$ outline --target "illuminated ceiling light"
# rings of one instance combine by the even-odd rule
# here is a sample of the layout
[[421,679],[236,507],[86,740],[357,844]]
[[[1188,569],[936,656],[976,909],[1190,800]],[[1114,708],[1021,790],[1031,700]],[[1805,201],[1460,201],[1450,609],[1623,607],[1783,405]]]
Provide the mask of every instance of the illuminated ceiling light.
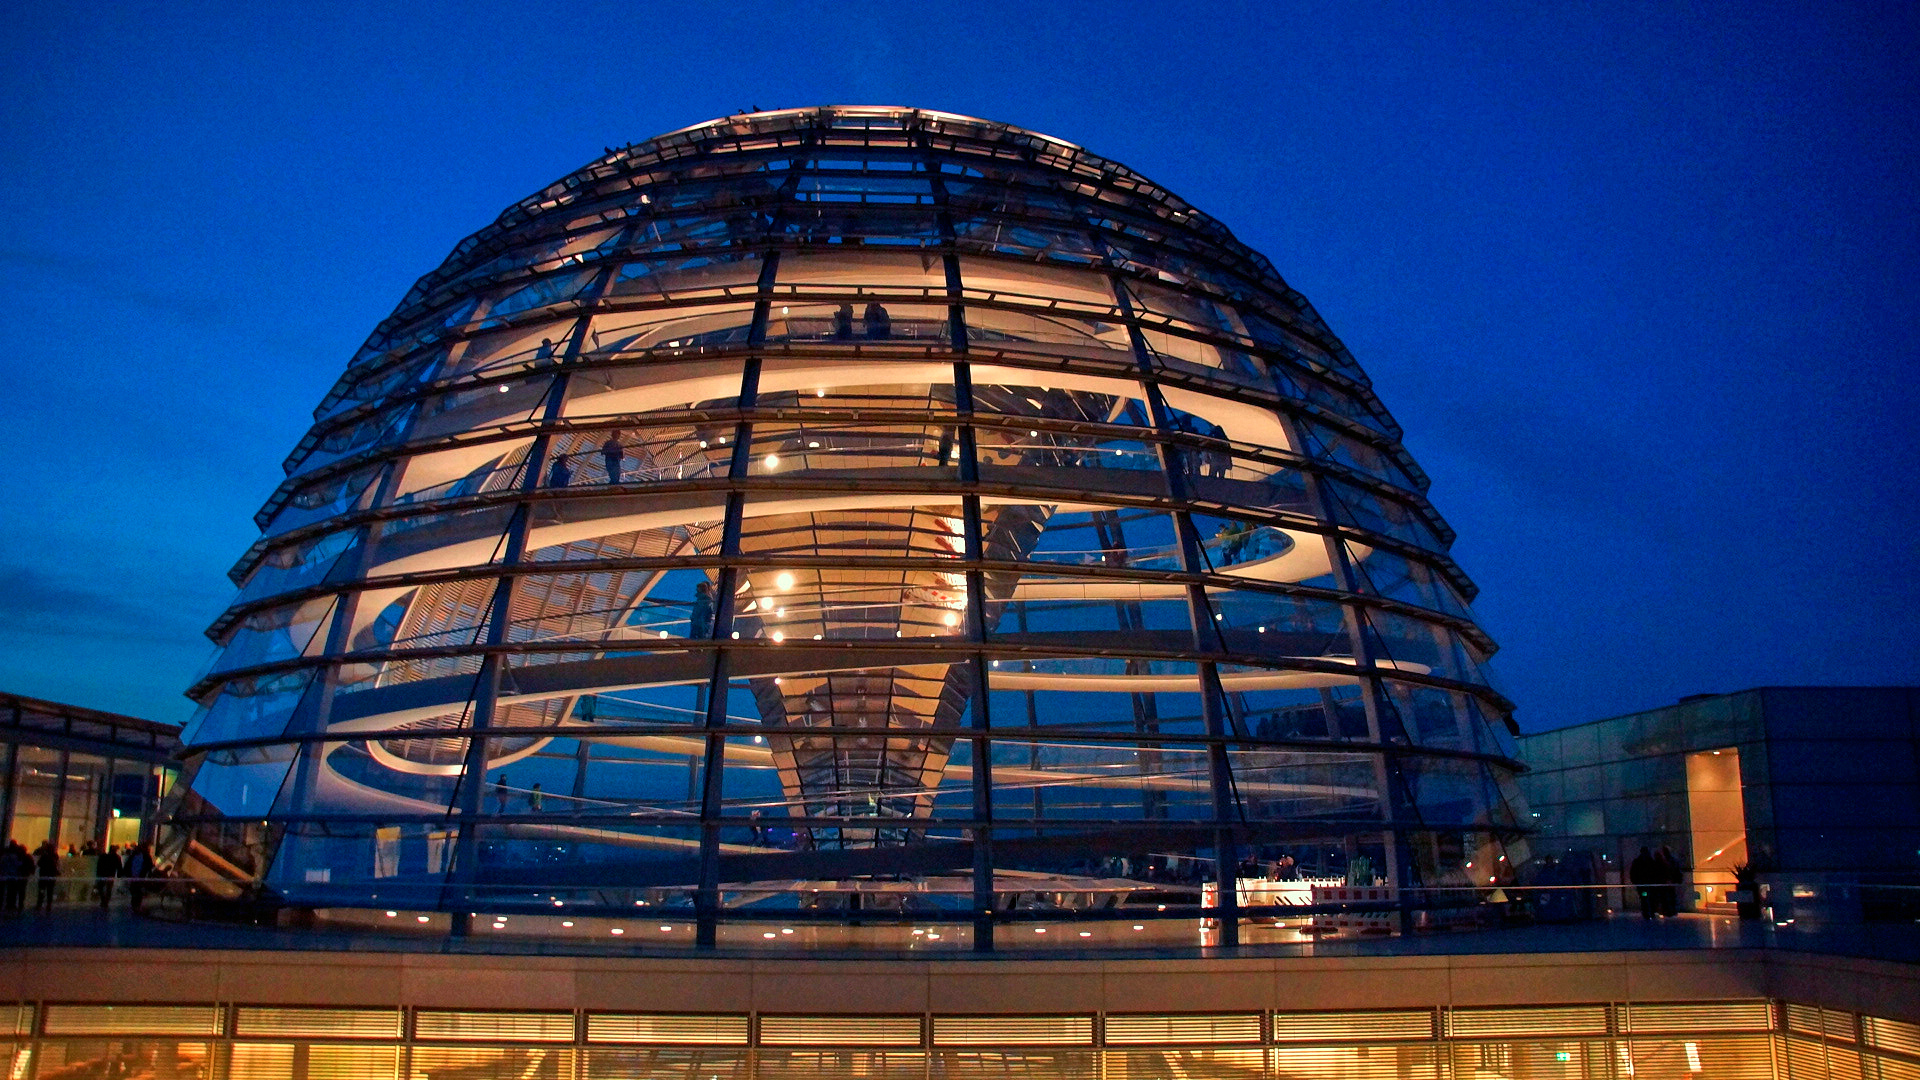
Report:
[[670,925],[661,925],[659,928],[660,932],[671,932],[672,928]]
[[784,591],[792,588],[795,583],[795,578],[792,573],[783,571],[778,574],[775,579],[776,585],[780,590]]
[[669,631],[663,630],[657,635],[661,638],[668,638],[670,635]]
[[786,613],[786,609],[783,607],[775,609],[775,613],[776,617],[784,617]]
[[824,389],[816,389],[816,397],[824,397],[826,392]]
[[502,385],[498,387],[498,393],[508,393],[510,389],[507,385]]
[[760,735],[756,735],[752,737],[755,744],[760,744],[764,742],[764,737]]
[[574,921],[570,920],[566,920],[562,922],[562,926],[567,928],[571,928],[575,925]]
[[785,639],[784,633],[780,631],[775,631],[771,634],[771,638],[774,643],[783,643]]
[[763,939],[774,939],[777,935],[773,932],[763,932]]
[[771,469],[777,467],[780,460],[778,456],[770,453],[766,455],[763,461],[765,467]]
[[782,928],[780,931],[781,934],[786,935],[790,935],[794,932],[792,928]]
[[610,934],[617,936],[624,934],[624,929],[616,927],[610,930]]
[[791,313],[788,305],[783,305],[780,312],[784,315]]
[[812,449],[816,449],[820,447],[820,443],[816,440],[812,440],[808,442],[808,448]]
[[943,617],[943,624],[948,627],[953,627],[957,626],[959,619],[958,614],[953,612],[948,612]]
[[392,918],[397,917],[397,912],[390,910],[385,912],[385,917]]
[[421,923],[426,923],[430,921],[429,916],[424,915],[416,916],[417,921]]

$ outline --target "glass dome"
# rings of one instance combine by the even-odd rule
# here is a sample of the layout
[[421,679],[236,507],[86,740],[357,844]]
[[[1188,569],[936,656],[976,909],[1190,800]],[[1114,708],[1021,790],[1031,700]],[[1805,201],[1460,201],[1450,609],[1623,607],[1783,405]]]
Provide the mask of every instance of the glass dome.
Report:
[[1242,920],[1323,912],[1359,887],[1388,930],[1446,918],[1503,882],[1517,838],[1509,705],[1485,675],[1491,644],[1467,608],[1475,589],[1447,554],[1452,537],[1365,375],[1305,300],[1223,226],[1137,174],[1062,141],[1005,125],[924,110],[862,106],[735,115],[615,151],[510,208],[415,285],[323,399],[233,576],[241,593],[210,631],[223,650],[189,692],[203,707],[184,735],[189,772],[174,817],[183,864],[218,891],[304,906],[477,912],[647,913],[701,944],[768,922],[850,926],[908,920],[978,950],[1046,925],[1206,919],[1219,944],[1235,943]]

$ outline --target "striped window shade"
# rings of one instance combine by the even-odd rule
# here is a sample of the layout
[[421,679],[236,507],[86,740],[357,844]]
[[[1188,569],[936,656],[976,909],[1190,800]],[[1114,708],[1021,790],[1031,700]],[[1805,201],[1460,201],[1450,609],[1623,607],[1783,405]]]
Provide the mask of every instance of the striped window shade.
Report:
[[1626,1006],[1625,1030],[1632,1034],[1674,1032],[1765,1032],[1772,1028],[1772,1007],[1766,1000],[1755,1001],[1645,1004],[1632,1002]]
[[1850,1042],[1856,1039],[1853,1014],[1846,1012],[1787,1002],[1784,1007],[1784,1021],[1788,1031]]
[[1920,1024],[1911,1023],[1875,1017],[1862,1017],[1862,1025],[1867,1043],[1875,1048],[1920,1057]]
[[876,1046],[920,1046],[922,1041],[922,1025],[920,1016],[761,1016],[759,1023],[761,1044],[767,1046],[810,1046],[821,1045]]
[[1548,1006],[1505,1008],[1467,1008],[1449,1009],[1446,1014],[1446,1034],[1452,1038],[1489,1038],[1538,1035],[1549,1036],[1573,1036],[1606,1034],[1608,1029],[1608,1007],[1604,1005]]
[[1298,1013],[1276,1013],[1272,1019],[1273,1040],[1277,1042],[1315,1042],[1430,1039],[1435,1035],[1433,1010],[1355,1011]]
[[1061,1045],[1091,1045],[1093,1041],[1093,1017],[1089,1015],[1061,1016],[944,1016],[932,1018],[934,1046]]
[[592,1013],[586,1017],[586,1038],[589,1043],[677,1044],[688,1045],[747,1045],[750,1033],[749,1016],[742,1014],[654,1014]]
[[235,1011],[234,1034],[240,1037],[356,1038],[395,1039],[402,1035],[402,1012],[396,1008],[372,1009],[242,1006]]
[[1261,1038],[1261,1016],[1257,1013],[1245,1014],[1116,1014],[1107,1016],[1105,1024],[1105,1039],[1108,1044],[1258,1042]]
[[216,1035],[221,1033],[220,1009],[213,1005],[48,1005],[45,1032],[50,1035],[148,1034],[156,1035]]
[[574,1037],[574,1018],[571,1012],[474,1011],[457,1010],[420,1010],[415,1015],[415,1037],[419,1039],[493,1041],[572,1042]]

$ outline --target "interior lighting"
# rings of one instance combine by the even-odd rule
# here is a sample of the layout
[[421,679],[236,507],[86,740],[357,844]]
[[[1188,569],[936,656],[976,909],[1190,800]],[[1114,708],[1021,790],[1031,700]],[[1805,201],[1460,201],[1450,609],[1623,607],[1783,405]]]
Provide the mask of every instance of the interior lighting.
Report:
[[943,623],[948,627],[956,627],[959,620],[957,613],[949,612],[943,617]]
[[1132,926],[1132,931],[1140,931],[1144,930],[1144,925],[1136,924]]
[[385,912],[385,917],[392,918],[397,917],[397,912],[390,910]]
[[1041,927],[1034,930],[1035,934],[1043,934],[1047,933],[1047,928]]
[[825,397],[825,389],[816,389],[816,397]]
[[783,643],[785,639],[784,633],[780,631],[775,631],[771,634],[771,638],[774,643]]
[[564,902],[560,900],[556,899],[553,902],[553,906],[558,907],[564,907]]
[[775,468],[779,465],[779,459],[777,455],[771,453],[765,456],[764,461],[765,467],[770,469]]
[[1092,936],[1091,932],[1085,931],[1081,931],[1078,935],[1082,938],[1089,938]]
[[731,638],[736,640],[740,637],[740,633],[736,630],[731,632]]
[[670,932],[672,928],[670,925],[663,925],[659,927],[660,932]]
[[820,447],[820,443],[816,440],[810,440],[807,446],[811,449],[816,449]]
[[752,737],[755,744],[760,744],[764,742],[764,736],[756,735]]
[[762,936],[765,939],[774,939],[777,935],[773,932],[764,932]]
[[780,931],[781,934],[786,935],[790,935],[794,932],[792,928],[782,928]]
[[789,314],[790,310],[788,306],[784,305],[783,306],[780,312],[784,315]]
[[616,927],[610,930],[610,934],[617,936],[624,934],[624,929]]
[[416,917],[417,921],[421,923],[426,923],[430,921],[429,916],[421,915]]
[[667,630],[660,631],[658,636],[661,638],[668,638],[670,635]]
[[775,609],[775,613],[776,617],[784,617],[786,613],[786,609],[783,607]]
[[510,388],[506,385],[502,385],[498,387],[498,392],[503,393],[508,393]]
[[794,575],[790,572],[783,571],[776,576],[776,584],[778,588],[784,591],[792,588],[795,582]]
[[571,928],[575,925],[574,921],[570,920],[566,920],[561,923],[563,927]]

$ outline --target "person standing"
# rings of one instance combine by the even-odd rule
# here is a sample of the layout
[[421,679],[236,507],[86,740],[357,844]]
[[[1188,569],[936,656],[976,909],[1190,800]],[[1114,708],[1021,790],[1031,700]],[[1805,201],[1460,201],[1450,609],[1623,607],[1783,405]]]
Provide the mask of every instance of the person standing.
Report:
[[49,838],[34,852],[34,865],[38,876],[37,887],[36,910],[51,913],[60,879],[60,857],[53,841]]
[[0,909],[10,912],[23,911],[27,882],[33,872],[34,865],[32,857],[18,841],[10,840],[0,850],[0,873],[4,878],[4,887],[0,889]]
[[539,782],[534,782],[529,790],[527,798],[529,811],[533,813],[542,812],[544,799]]
[[603,457],[608,484],[619,484],[621,480],[625,448],[617,431],[609,434],[600,449]]
[[711,581],[702,579],[696,587],[696,594],[690,612],[689,638],[694,640],[705,639],[711,635],[715,606],[715,596],[714,587]]
[[143,843],[130,848],[125,862],[124,871],[128,881],[129,907],[134,915],[141,915],[144,898],[149,886],[148,879],[154,876],[154,864],[150,849]]
[[1659,865],[1648,847],[1643,846],[1628,867],[1628,878],[1636,893],[1642,918],[1649,920],[1655,917],[1657,905],[1656,895],[1657,882],[1660,871]]
[[863,313],[867,339],[872,340],[885,340],[891,337],[891,321],[890,316],[884,306],[875,301],[869,303]]
[[114,846],[108,845],[97,858],[95,870],[95,887],[96,897],[103,912],[110,910],[117,879],[121,874],[123,869],[122,857]]
[[833,339],[842,341],[851,340],[853,336],[853,323],[854,319],[852,305],[843,303],[837,307],[833,319]]
[[1682,869],[1670,847],[1663,845],[1656,856],[1660,869],[1660,915],[1668,917],[1677,917],[1679,892],[1685,876]]
[[497,814],[504,814],[507,809],[509,798],[509,789],[505,773],[500,773],[497,778],[493,788],[493,793]]
[[567,455],[563,454],[555,457],[549,470],[549,486],[555,488],[564,488],[569,486],[572,478],[572,471],[567,459]]

